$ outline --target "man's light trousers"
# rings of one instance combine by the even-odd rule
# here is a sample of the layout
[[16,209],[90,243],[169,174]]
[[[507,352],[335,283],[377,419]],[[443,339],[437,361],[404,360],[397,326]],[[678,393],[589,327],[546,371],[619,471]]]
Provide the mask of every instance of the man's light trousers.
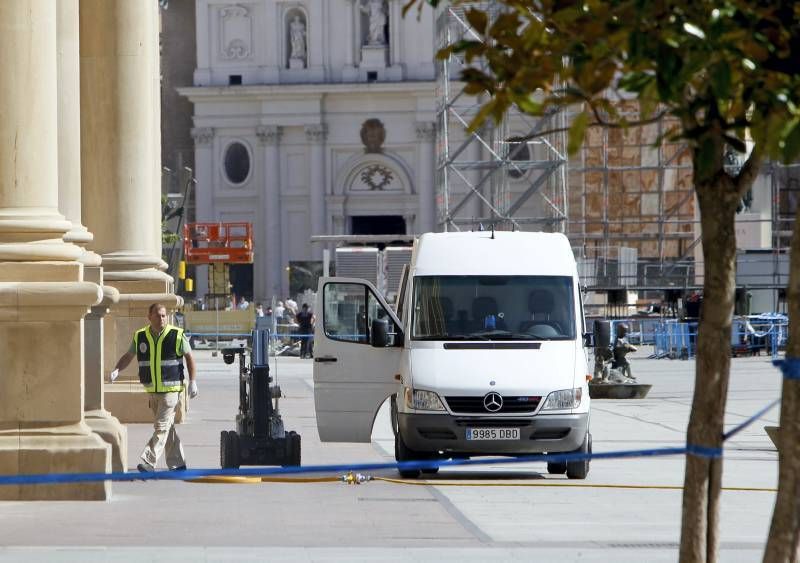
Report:
[[176,411],[180,404],[181,393],[177,392],[167,393],[150,393],[150,406],[155,416],[154,432],[141,455],[142,460],[154,468],[162,454],[166,453],[167,468],[172,469],[186,465],[183,449],[174,424]]

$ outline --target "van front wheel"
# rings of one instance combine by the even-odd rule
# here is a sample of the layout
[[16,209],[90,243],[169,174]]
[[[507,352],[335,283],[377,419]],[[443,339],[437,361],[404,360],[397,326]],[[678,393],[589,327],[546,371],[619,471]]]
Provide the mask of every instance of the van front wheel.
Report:
[[[590,463],[590,459],[585,459],[578,461],[571,461],[567,462],[567,477],[570,479],[585,479],[588,475]],[[591,434],[587,431],[584,441],[581,447],[573,452],[571,453],[592,454],[592,443]]]
[[[405,444],[399,431],[395,436],[395,457],[398,462],[417,461],[424,459],[424,455],[409,449]],[[404,469],[398,468],[398,471],[401,477],[413,479],[420,477],[420,469]]]

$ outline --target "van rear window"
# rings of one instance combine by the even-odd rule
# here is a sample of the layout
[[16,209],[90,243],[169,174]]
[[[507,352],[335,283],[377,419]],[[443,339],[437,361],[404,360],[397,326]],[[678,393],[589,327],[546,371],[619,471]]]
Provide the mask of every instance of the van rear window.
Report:
[[571,277],[561,276],[419,276],[414,278],[412,338],[419,340],[571,340],[575,338],[575,312],[573,282]]

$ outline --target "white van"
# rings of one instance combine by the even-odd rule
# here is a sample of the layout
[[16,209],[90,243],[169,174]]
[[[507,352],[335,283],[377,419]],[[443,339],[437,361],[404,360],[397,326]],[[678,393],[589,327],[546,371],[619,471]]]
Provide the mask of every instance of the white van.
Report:
[[[314,391],[318,433],[323,442],[369,442],[376,413],[386,398],[390,396],[397,461],[449,459],[491,455],[517,456],[537,453],[590,452],[588,368],[584,344],[585,325],[576,265],[567,237],[561,234],[510,232],[425,233],[416,241],[411,263],[401,282],[396,314],[368,281],[348,278],[322,278],[319,285],[315,339]],[[549,473],[566,473],[571,478],[586,478],[589,462],[548,463]],[[401,470],[403,477],[418,477],[419,470]]]

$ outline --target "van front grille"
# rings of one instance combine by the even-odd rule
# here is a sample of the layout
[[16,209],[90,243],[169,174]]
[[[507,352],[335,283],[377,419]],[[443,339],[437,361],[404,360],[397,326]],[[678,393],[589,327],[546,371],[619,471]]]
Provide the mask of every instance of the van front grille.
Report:
[[450,409],[455,413],[505,414],[524,413],[530,413],[535,411],[541,399],[541,396],[502,396],[503,401],[502,406],[499,410],[492,412],[487,410],[484,404],[484,397],[462,396],[446,396],[445,400]]

